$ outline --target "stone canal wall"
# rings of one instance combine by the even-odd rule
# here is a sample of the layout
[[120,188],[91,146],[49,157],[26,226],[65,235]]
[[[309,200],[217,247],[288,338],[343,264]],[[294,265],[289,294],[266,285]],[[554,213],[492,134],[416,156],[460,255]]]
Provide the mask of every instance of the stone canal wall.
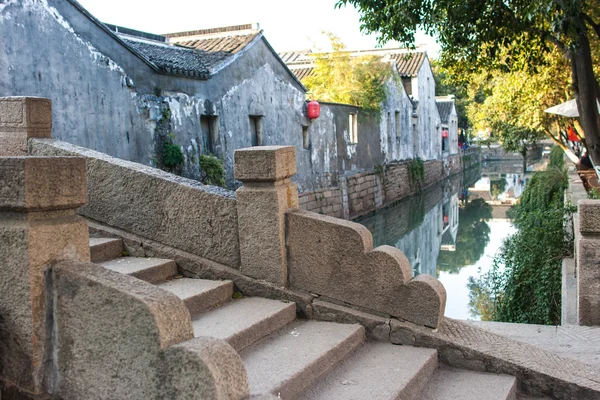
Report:
[[[414,195],[452,175],[462,172],[464,155],[457,154],[450,156],[445,161],[437,160],[424,162],[422,179],[411,178],[409,167],[411,161],[406,161],[380,166],[374,170],[340,177],[338,186],[300,194],[299,201],[301,209],[339,218],[354,219],[368,214],[376,210],[400,200]],[[468,164],[464,163],[465,168],[473,166],[479,163],[478,153],[474,152],[469,154]]]

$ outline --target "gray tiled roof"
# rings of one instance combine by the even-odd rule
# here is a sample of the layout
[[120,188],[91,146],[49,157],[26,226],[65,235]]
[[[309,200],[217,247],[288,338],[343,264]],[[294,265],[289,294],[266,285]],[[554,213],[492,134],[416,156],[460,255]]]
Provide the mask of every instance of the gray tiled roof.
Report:
[[398,73],[402,76],[411,77],[416,77],[420,68],[424,61],[426,56],[426,52],[411,52],[407,53],[402,53],[390,54],[390,58],[394,60],[396,63]]
[[[426,52],[414,51],[406,53],[397,53],[393,51],[386,51],[384,49],[376,52],[385,61],[394,61],[397,67],[397,71],[401,77],[416,77],[426,57]],[[279,53],[280,58],[283,60],[300,81],[311,74],[314,68],[312,64],[314,60],[314,54],[308,50],[302,51],[291,51]],[[350,52],[351,56],[360,56],[369,53],[361,52]]]
[[234,55],[242,50],[256,38],[260,33],[259,31],[255,31],[250,34],[203,38],[178,42],[179,46],[185,47],[196,50],[202,54],[207,55],[207,61],[211,66],[215,66],[223,61],[228,57]]
[[208,79],[215,55],[205,52],[201,52],[191,49],[175,46],[157,42],[155,43],[122,38],[129,46],[156,65],[162,73],[183,76],[187,76],[202,79]]
[[450,115],[452,111],[452,107],[454,103],[455,102],[451,101],[436,100],[436,103],[442,124],[449,124]]
[[295,68],[293,67],[295,66],[291,65],[289,67],[293,74],[301,81],[311,75],[314,70],[314,67],[299,68]]

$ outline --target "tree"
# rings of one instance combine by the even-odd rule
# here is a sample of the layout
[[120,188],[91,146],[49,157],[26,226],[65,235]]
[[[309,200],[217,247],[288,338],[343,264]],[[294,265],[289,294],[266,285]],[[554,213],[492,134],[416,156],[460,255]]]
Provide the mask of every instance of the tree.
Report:
[[345,46],[338,37],[330,33],[324,33],[329,37],[333,51],[328,53],[324,52],[314,52],[314,69],[311,75],[304,79],[303,83],[307,88],[309,97],[324,101],[355,105],[368,110],[379,111],[381,104],[386,100],[387,92],[386,84],[392,75],[391,65],[381,62],[381,58],[374,56],[368,56],[354,57],[347,51]]
[[443,49],[442,58],[444,65],[455,65],[466,73],[486,67],[509,71],[523,70],[544,64],[544,57],[554,47],[569,61],[573,91],[577,100],[580,121],[586,137],[586,145],[595,164],[600,165],[600,115],[597,108],[597,101],[600,95],[600,86],[594,74],[590,41],[600,39],[600,3],[595,0],[521,0],[499,1],[463,0],[433,0],[429,1],[395,0],[380,2],[369,0],[339,0],[336,7],[348,4],[354,5],[361,13],[361,28],[367,32],[379,32],[379,42],[397,40],[408,45],[412,45],[417,27],[423,28],[426,33],[436,35]]
[[468,107],[469,118],[478,130],[493,129],[493,133],[501,142],[508,151],[517,151],[523,153],[525,162],[527,150],[545,134],[570,155],[575,162],[577,159],[559,132],[566,130],[568,121],[564,118],[553,114],[544,113],[544,109],[565,101],[570,97],[566,89],[570,77],[568,64],[557,50],[545,55],[545,63],[534,70],[525,70],[505,72],[494,70],[485,71],[485,79],[474,79],[475,87],[471,89],[472,92],[479,91],[485,86],[485,95],[470,103]]
[[470,102],[466,87],[456,83],[449,77],[449,71],[445,68],[436,60],[430,60],[436,86],[435,88],[436,96],[440,96],[455,95],[455,104],[458,117],[458,128],[465,130],[467,130],[472,126],[467,113],[467,107]]

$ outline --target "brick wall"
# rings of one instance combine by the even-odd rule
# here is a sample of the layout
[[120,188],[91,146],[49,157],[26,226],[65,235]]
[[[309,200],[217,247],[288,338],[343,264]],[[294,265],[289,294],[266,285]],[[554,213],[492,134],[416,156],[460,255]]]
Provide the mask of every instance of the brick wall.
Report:
[[[368,171],[340,177],[340,186],[300,194],[300,208],[306,210],[345,219],[353,219],[367,214],[397,201],[416,194],[442,180],[450,174],[461,172],[463,168],[454,168],[449,171],[441,160],[432,160],[424,163],[424,181],[420,188],[411,183],[408,171],[408,162],[393,163],[385,166],[382,171]],[[460,167],[460,156],[457,155],[457,162]]]
[[307,192],[300,195],[299,200],[300,208],[304,210],[310,211],[340,218],[347,218],[344,213],[342,198],[342,190],[339,188],[329,188],[312,192]]

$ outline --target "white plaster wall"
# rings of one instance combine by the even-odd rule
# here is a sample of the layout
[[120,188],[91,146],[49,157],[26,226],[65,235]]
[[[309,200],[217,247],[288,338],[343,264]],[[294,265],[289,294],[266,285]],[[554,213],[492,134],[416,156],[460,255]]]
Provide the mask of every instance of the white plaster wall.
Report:
[[[409,159],[414,157],[411,121],[412,104],[400,81],[390,78],[387,83],[387,89],[388,93],[386,101],[382,104],[382,108],[380,120],[380,136],[381,148],[387,162]],[[396,112],[399,112],[399,121],[396,121]]]
[[413,97],[419,101],[418,110],[419,119],[418,122],[418,129],[419,143],[418,156],[424,160],[441,159],[441,123],[435,99],[435,82],[428,58],[426,57],[418,73],[417,77],[412,79]]

